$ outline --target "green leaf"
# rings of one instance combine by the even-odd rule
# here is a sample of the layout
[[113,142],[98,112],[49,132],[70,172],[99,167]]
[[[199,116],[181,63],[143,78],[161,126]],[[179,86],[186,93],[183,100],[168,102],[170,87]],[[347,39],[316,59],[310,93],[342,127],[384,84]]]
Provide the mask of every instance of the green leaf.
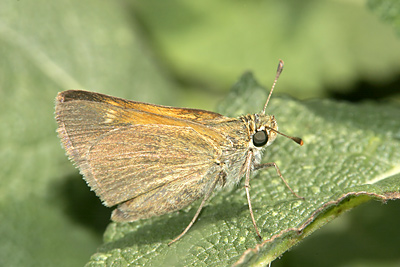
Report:
[[[400,109],[399,105],[366,103],[356,105],[326,100],[317,100],[301,102],[289,98],[273,97],[266,111],[276,116],[281,131],[291,135],[302,136],[305,144],[302,148],[281,136],[266,150],[264,161],[277,163],[291,187],[306,199],[302,200],[293,196],[273,169],[258,172],[251,180],[251,195],[255,217],[263,238],[262,242],[258,241],[252,224],[247,206],[243,183],[231,190],[223,190],[217,193],[202,212],[199,219],[185,236],[170,247],[166,244],[184,229],[194,215],[199,203],[194,204],[181,212],[132,223],[111,223],[105,234],[105,243],[86,266],[110,266],[116,264],[120,266],[143,265],[159,266],[164,264],[176,266],[199,265],[230,266],[228,265],[244,266],[251,265],[264,266],[319,228],[344,212],[372,199],[384,201],[400,198],[400,127],[397,119]],[[261,110],[268,91],[257,84],[251,73],[245,73],[221,105],[219,110],[232,114],[234,110]]]

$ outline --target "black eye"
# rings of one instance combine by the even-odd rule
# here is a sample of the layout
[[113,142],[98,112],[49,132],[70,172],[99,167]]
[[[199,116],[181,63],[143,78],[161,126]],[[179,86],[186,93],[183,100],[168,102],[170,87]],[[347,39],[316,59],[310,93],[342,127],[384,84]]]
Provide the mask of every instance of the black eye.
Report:
[[268,136],[265,130],[264,130],[256,132],[253,136],[253,143],[256,147],[260,147],[265,145],[268,141]]

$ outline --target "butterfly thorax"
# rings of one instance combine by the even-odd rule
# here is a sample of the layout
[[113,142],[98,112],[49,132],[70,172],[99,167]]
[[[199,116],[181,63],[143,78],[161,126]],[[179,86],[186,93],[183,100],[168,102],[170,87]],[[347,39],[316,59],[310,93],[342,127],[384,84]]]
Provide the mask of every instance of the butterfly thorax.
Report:
[[[224,169],[226,170],[227,176],[226,181],[228,186],[238,183],[247,168],[246,161],[250,154],[251,158],[250,169],[261,162],[263,150],[275,140],[277,133],[272,130],[277,130],[278,128],[275,118],[271,115],[257,114],[249,114],[240,117],[232,121],[228,131],[226,125],[223,129],[230,132],[226,136],[228,141],[222,148],[222,155],[221,162],[224,162]],[[254,142],[256,133],[263,135],[265,143]]]

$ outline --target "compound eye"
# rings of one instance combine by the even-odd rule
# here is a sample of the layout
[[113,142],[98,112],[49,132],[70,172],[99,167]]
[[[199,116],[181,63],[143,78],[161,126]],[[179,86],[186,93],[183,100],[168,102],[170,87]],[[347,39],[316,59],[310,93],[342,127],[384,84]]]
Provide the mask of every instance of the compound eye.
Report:
[[256,132],[253,136],[253,143],[256,147],[260,147],[265,145],[268,141],[268,136],[265,130],[263,130]]

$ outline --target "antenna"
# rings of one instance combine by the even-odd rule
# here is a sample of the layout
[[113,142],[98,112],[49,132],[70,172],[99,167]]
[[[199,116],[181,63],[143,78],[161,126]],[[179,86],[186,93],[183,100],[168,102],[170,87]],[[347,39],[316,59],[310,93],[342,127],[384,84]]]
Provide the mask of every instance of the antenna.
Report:
[[289,136],[280,132],[277,130],[271,127],[267,126],[264,127],[269,128],[267,129],[271,130],[279,134],[292,140],[298,144],[302,146],[304,144],[302,139],[299,137],[295,137]]
[[280,75],[281,74],[283,69],[284,63],[282,60],[280,60],[278,66],[276,76],[272,86],[266,102],[262,111],[261,114],[265,114],[265,111],[268,104],[274,88]]

